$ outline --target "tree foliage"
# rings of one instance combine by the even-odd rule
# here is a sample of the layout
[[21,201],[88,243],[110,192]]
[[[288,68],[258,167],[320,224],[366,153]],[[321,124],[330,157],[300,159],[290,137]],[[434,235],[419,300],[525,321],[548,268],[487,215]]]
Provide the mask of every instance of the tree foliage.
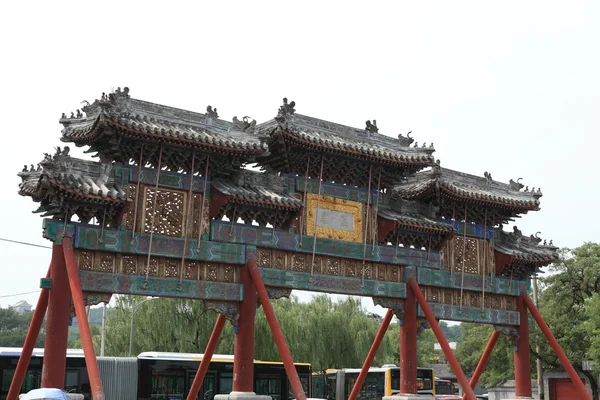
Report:
[[[11,309],[0,308],[0,347],[21,347],[23,344],[34,312],[26,312],[22,314],[17,313]],[[36,347],[42,347],[44,342],[44,332],[43,328],[36,342]]]
[[[274,310],[294,360],[300,362],[310,362],[315,370],[330,368],[361,367],[380,325],[380,321],[369,314],[362,308],[360,300],[352,297],[336,301],[325,295],[315,296],[309,303],[302,303],[295,297],[273,301]],[[217,317],[216,312],[206,309],[202,301],[175,299],[156,299],[139,306],[134,316],[133,355],[146,351],[155,351],[203,353]],[[128,352],[131,321],[131,307],[144,300],[130,296],[119,296],[115,307],[107,308],[105,354],[112,356],[126,356]],[[264,313],[260,306],[256,312],[255,335],[255,359],[279,360],[280,358]],[[393,322],[386,333],[373,365],[399,364],[399,326]],[[419,365],[426,366],[432,353],[435,340],[431,331],[427,329],[419,338],[418,347]],[[232,354],[234,339],[233,326],[228,323],[223,332],[215,353]],[[99,335],[94,338],[97,350],[101,341]]]

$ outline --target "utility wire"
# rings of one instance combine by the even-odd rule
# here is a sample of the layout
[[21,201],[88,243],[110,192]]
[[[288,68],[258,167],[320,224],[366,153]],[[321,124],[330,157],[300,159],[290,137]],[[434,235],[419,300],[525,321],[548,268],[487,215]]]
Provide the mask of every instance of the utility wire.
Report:
[[37,291],[26,292],[14,294],[8,295],[4,295],[0,296],[0,298],[14,297],[24,295],[38,293],[42,291],[40,290],[35,290]]
[[26,245],[34,247],[44,248],[48,249],[52,249],[52,247],[48,246],[41,245],[25,242],[13,240],[2,238],[0,238],[0,241],[2,241],[19,244]]

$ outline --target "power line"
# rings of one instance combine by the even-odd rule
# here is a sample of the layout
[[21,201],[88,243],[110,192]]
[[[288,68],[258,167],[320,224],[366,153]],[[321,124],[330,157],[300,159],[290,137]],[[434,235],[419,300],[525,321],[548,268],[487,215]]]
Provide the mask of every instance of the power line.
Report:
[[2,238],[0,238],[0,241],[3,241],[13,243],[35,247],[50,249],[53,247],[41,245],[25,242],[13,240]]
[[38,293],[42,291],[40,290],[35,290],[37,291],[26,292],[14,294],[8,295],[4,295],[0,296],[0,298],[14,297],[24,295]]

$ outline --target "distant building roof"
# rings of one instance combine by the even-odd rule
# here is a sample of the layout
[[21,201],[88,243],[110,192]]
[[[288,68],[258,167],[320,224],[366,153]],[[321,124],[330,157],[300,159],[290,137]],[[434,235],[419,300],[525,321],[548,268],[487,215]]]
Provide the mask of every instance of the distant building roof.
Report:
[[32,307],[31,305],[24,300],[22,300],[10,307]]

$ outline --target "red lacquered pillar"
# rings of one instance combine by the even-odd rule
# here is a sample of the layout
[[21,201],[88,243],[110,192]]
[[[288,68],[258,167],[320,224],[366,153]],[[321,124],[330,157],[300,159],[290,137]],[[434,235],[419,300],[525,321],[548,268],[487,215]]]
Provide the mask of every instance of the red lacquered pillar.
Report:
[[530,354],[529,332],[528,321],[528,313],[523,298],[519,297],[517,300],[517,309],[520,315],[520,325],[518,328],[518,347],[514,353],[515,393],[517,397],[532,397],[531,377]]
[[417,311],[416,300],[412,289],[407,286],[407,296],[404,302],[404,314],[400,329],[400,394],[417,394]]
[[239,317],[237,327],[237,332],[234,338],[234,354],[233,383],[232,390],[235,392],[254,392],[254,340],[255,318],[257,303],[257,297],[256,290],[249,273],[248,268],[246,265],[241,268],[240,275],[240,281],[243,286],[244,296],[239,311]]
[[71,294],[65,261],[63,253],[62,245],[53,245],[52,258],[50,269],[50,277],[52,281],[52,285],[49,291],[45,340],[41,386],[44,388],[56,388],[63,389],[65,380],[66,358],[69,322],[71,305]]

